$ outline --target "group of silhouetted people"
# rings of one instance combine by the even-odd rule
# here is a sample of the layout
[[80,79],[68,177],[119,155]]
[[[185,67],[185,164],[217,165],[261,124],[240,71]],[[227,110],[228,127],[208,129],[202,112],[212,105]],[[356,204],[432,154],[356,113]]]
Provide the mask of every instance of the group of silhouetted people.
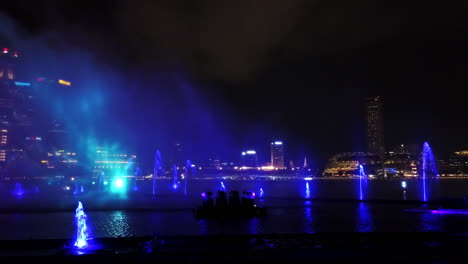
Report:
[[229,200],[225,191],[218,191],[218,194],[216,198],[216,203],[213,198],[213,194],[210,192],[205,192],[202,194],[203,200],[202,208],[209,209],[226,209],[230,208],[237,209],[254,208],[255,206],[254,200],[255,194],[252,192],[244,191],[241,198],[238,191],[231,191],[229,195]]

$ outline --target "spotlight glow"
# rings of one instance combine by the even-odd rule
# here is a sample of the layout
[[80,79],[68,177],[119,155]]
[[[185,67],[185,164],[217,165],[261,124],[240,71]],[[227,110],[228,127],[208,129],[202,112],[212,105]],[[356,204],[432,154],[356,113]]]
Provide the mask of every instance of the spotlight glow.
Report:
[[406,181],[402,181],[401,183],[401,187],[405,189],[407,188],[407,182]]
[[123,180],[121,179],[117,179],[115,182],[115,186],[118,188],[122,188],[124,184],[123,185]]

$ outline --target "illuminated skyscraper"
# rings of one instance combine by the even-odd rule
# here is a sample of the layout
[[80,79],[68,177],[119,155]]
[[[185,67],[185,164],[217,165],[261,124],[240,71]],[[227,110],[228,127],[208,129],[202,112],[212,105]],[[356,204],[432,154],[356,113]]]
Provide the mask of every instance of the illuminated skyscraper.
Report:
[[10,51],[7,47],[0,50],[0,167],[4,167],[4,165],[8,160],[14,142],[13,138],[18,136],[18,131],[15,131],[15,118],[19,117],[18,112],[14,107],[19,104],[15,100],[19,93],[18,88],[23,84],[28,84],[26,83],[16,82],[16,68],[18,61],[18,53]]
[[1,169],[6,161],[7,155],[8,134],[9,126],[8,118],[7,120],[6,115],[0,115],[0,167]]
[[179,143],[175,143],[172,148],[171,154],[172,158],[172,162],[171,166],[175,164],[177,166],[183,167],[185,165],[183,161],[182,149],[182,145]]
[[0,79],[3,80],[15,80],[16,76],[16,66],[18,59],[18,52],[16,52],[12,51],[7,48],[3,48],[0,55]]
[[241,166],[246,167],[253,168],[257,167],[257,154],[255,150],[248,150],[241,153]]
[[383,119],[383,105],[382,100],[380,96],[366,98],[367,132],[367,148],[368,152],[374,153],[378,155],[382,160],[385,156],[384,134]]
[[284,149],[283,142],[279,141],[276,141],[271,143],[271,164],[274,168],[283,169],[285,168]]

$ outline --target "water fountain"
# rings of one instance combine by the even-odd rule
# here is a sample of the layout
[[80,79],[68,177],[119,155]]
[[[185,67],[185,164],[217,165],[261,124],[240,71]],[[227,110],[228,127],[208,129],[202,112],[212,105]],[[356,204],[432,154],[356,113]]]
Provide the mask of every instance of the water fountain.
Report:
[[430,194],[434,183],[437,179],[437,174],[436,165],[434,156],[428,142],[424,142],[421,159],[422,164],[421,167],[420,183],[421,181],[421,198],[423,202],[427,202],[431,199]]
[[306,182],[305,197],[306,199],[310,199],[311,197],[310,191],[309,182]]
[[[187,193],[187,180],[189,176],[189,170],[191,170],[192,168],[192,162],[191,164],[190,160],[187,160],[185,168],[184,183],[184,194],[186,197]],[[193,170],[192,171],[192,175],[190,176],[193,176]]]
[[359,200],[361,201],[365,200],[367,192],[367,176],[364,171],[364,168],[362,164],[360,164],[359,167]]
[[161,169],[162,163],[161,155],[159,150],[156,150],[155,155],[154,165],[153,172],[153,181],[152,192],[153,196],[156,195],[156,182],[158,174]]
[[17,196],[21,196],[24,195],[25,192],[21,184],[22,183],[15,183],[15,187],[13,193],[13,194]]
[[139,189],[139,188],[137,184],[138,179],[142,176],[142,172],[140,167],[138,167],[135,169],[134,176],[135,179],[133,189],[134,191],[138,191]]
[[263,188],[260,188],[259,191],[259,198],[264,198],[264,192]]
[[221,181],[220,184],[220,190],[224,192],[226,191],[226,188],[223,181]]
[[87,247],[88,245],[88,228],[86,223],[87,217],[87,216],[84,212],[82,203],[79,200],[78,205],[76,209],[75,214],[76,230],[77,228],[76,239],[74,245],[75,247],[79,249],[83,249]]
[[73,194],[75,194],[75,195],[79,193],[79,189],[78,184],[79,183],[75,182],[75,188]]
[[178,186],[177,184],[178,172],[176,164],[174,164],[173,167],[173,183],[172,187],[175,191],[176,190]]
[[103,182],[104,176],[105,176],[103,171],[102,170],[99,177],[98,192],[101,192],[101,187]]

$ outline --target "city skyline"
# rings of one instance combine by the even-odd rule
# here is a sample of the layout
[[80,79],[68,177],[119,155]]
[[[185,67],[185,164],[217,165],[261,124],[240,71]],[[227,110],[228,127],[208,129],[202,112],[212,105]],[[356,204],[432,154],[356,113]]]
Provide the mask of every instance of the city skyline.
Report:
[[[322,166],[331,156],[344,151],[366,151],[365,97],[379,95],[385,100],[385,141],[387,149],[402,144],[421,144],[426,141],[431,142],[437,157],[443,157],[466,147],[466,104],[456,90],[468,83],[463,70],[467,68],[465,47],[461,44],[459,28],[447,25],[427,35],[414,20],[406,21],[410,32],[382,44],[366,41],[366,45],[359,45],[342,53],[341,48],[330,46],[328,53],[322,54],[323,49],[310,47],[301,58],[280,55],[261,60],[266,63],[247,78],[227,78],[234,75],[226,71],[243,67],[217,67],[209,63],[216,47],[207,46],[209,55],[197,57],[196,65],[206,63],[208,68],[195,67],[206,74],[193,69],[193,64],[177,61],[174,54],[168,53],[169,58],[160,59],[154,54],[167,50],[167,46],[137,48],[127,32],[121,40],[110,32],[119,28],[114,20],[106,20],[105,15],[97,17],[73,3],[76,8],[52,7],[46,4],[36,7],[50,15],[48,21],[26,15],[17,7],[5,5],[2,20],[6,26],[0,37],[2,45],[18,51],[24,63],[26,72],[52,79],[70,80],[77,99],[70,110],[81,136],[101,138],[104,145],[118,144],[147,159],[144,163],[150,163],[156,149],[160,149],[165,159],[170,158],[172,145],[178,141],[183,145],[188,159],[203,153],[203,159],[216,158],[236,161],[239,149],[252,148],[262,154],[262,162],[269,160],[269,142],[279,138],[288,144],[286,164],[291,160],[300,161],[306,156],[312,167]],[[93,3],[94,12],[108,14],[120,8]],[[92,17],[102,22],[102,29],[83,21],[83,17]],[[109,35],[87,35],[90,29],[109,30]],[[224,35],[216,31],[202,37],[204,42]],[[187,32],[171,24],[167,26],[183,36],[192,37]],[[180,18],[182,7],[174,7],[176,20]],[[179,50],[176,39],[165,40]],[[297,21],[299,29],[312,21]],[[147,36],[151,32],[142,27],[139,32]],[[61,17],[75,26],[60,24]],[[224,71],[222,79],[211,71]],[[148,10],[159,11],[157,3]],[[232,24],[233,28],[243,29],[242,25]],[[261,13],[275,12],[273,7]],[[461,70],[450,72],[455,66]],[[239,51],[229,47],[233,54]],[[242,51],[240,58],[249,52]],[[284,21],[295,21],[290,17]],[[339,44],[328,38],[331,43]]]
[[[18,143],[23,140],[35,142],[45,137],[47,145],[52,143],[54,149],[59,150],[76,151],[77,147],[63,137],[71,132],[66,129],[64,121],[68,118],[67,111],[60,110],[59,113],[50,110],[49,117],[37,117],[32,119],[32,115],[20,109],[26,109],[32,113],[40,109],[43,113],[46,108],[44,104],[48,100],[56,100],[60,101],[61,108],[69,103],[65,98],[74,101],[74,98],[69,98],[70,94],[75,95],[63,88],[73,88],[70,81],[59,79],[48,79],[44,77],[29,76],[29,78],[17,79],[16,76],[17,72],[21,72],[22,64],[15,61],[14,67],[10,64],[3,63],[4,66],[1,71],[3,79],[10,81],[16,88],[7,88],[10,89],[17,89],[16,94],[23,94],[27,97],[34,99],[26,105],[29,108],[10,108],[14,112],[24,112],[24,121],[14,121],[19,124],[14,123],[4,126],[2,140],[2,144],[6,145],[6,138],[13,139],[18,149],[26,147],[27,142],[23,143]],[[244,148],[239,165],[250,167],[272,166],[278,168],[285,168],[287,163],[299,164],[303,158],[310,156],[310,150],[304,152],[302,156],[297,157],[298,153],[285,152],[283,142],[284,141],[278,140],[271,142],[271,147],[270,152],[266,151],[265,143],[256,142],[248,145],[257,147],[253,148]],[[378,154],[381,160],[385,159],[385,153],[389,151],[391,147],[385,145],[383,138],[385,133],[384,124],[385,114],[383,110],[382,97],[378,96],[376,97],[368,97],[362,99],[362,103],[366,110],[365,114],[362,118],[366,121],[367,131],[365,135],[367,144],[366,151]],[[203,164],[206,160],[214,158],[220,160],[219,154],[215,153],[210,156],[204,156],[205,153],[197,152],[198,156],[194,156],[187,153],[181,149],[188,147],[189,149],[194,147],[189,142],[184,145],[177,143],[172,146],[172,150],[164,151],[163,156],[169,159],[169,164],[183,164],[184,159],[192,159]],[[245,153],[256,152],[255,149],[260,150],[260,156],[255,153],[255,162],[250,162],[246,165],[244,159]],[[95,141],[92,146],[81,146],[81,151],[90,151],[85,149],[90,147],[101,146],[104,144],[104,140],[97,136],[91,140]],[[17,51],[12,51],[8,48],[3,48],[3,57],[7,56],[9,59],[12,55],[16,61],[19,57]],[[3,107],[7,107],[7,105],[18,105],[15,100],[20,99],[9,99],[6,97],[2,99],[6,102]],[[5,128],[12,125],[14,126],[25,127],[20,130],[14,129],[10,133],[10,138]],[[134,146],[120,145],[121,151],[129,151],[136,148]],[[325,168],[324,162],[315,161],[314,168],[319,169]],[[235,159],[222,157],[221,160],[229,163],[236,162]],[[41,124],[39,120],[47,120],[52,121],[52,126],[45,124]],[[4,149],[1,152],[0,159],[5,161],[6,153]],[[148,157],[143,157],[140,163],[148,165]],[[351,150],[341,149],[332,155],[342,152],[350,151]],[[39,94],[31,93],[34,89],[42,91]],[[114,137],[114,144],[119,144],[119,139]],[[47,128],[48,133],[43,129],[39,132],[38,127]],[[454,150],[450,154],[457,150],[463,150],[463,146]],[[289,145],[290,149],[294,150],[296,146]],[[61,123],[57,123],[58,118],[62,120]],[[38,95],[46,93],[46,97]],[[57,96],[58,92],[63,97]],[[31,80],[31,82],[25,82],[25,80]],[[30,131],[27,128],[31,126]],[[27,91],[32,88],[31,92]],[[5,85],[3,89],[7,89]],[[332,156],[328,156],[327,160]]]

